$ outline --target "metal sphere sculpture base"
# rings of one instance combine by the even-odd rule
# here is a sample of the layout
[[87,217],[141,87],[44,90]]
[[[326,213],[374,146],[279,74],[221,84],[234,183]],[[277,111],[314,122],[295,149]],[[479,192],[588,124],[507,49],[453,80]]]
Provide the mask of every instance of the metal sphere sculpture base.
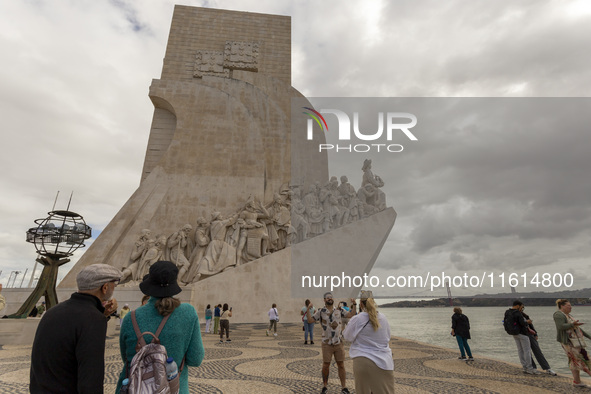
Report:
[[70,258],[62,258],[59,256],[41,256],[36,259],[36,261],[43,265],[43,270],[34,290],[16,313],[8,316],[8,318],[27,318],[41,297],[45,296],[46,308],[49,309],[58,304],[58,301],[56,288],[58,271],[60,266],[69,262]]

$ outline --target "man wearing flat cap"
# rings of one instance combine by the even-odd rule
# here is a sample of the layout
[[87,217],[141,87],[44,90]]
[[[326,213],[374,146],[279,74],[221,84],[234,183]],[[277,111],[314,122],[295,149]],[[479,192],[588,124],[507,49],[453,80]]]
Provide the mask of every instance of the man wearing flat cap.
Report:
[[104,355],[108,316],[117,310],[117,301],[111,298],[122,274],[118,269],[106,264],[96,264],[85,267],[77,276],[78,292],[72,294],[70,299],[57,305],[46,312],[40,322],[36,332],[31,354],[30,393],[103,393],[104,367]]

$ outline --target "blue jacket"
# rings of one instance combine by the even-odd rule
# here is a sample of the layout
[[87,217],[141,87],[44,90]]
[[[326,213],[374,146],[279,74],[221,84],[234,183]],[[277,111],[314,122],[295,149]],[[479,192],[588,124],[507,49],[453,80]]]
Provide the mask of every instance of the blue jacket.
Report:
[[[159,337],[160,343],[166,347],[168,356],[174,358],[180,369],[181,361],[185,356],[185,365],[180,377],[180,394],[189,394],[188,379],[188,366],[196,367],[200,365],[204,357],[204,352],[197,313],[192,305],[183,303],[170,316]],[[147,304],[136,309],[136,318],[141,332],[147,331],[155,333],[163,317],[158,312],[155,305],[158,298],[151,297]],[[136,353],[135,349],[137,338],[133,326],[130,312],[123,320],[120,331],[120,348],[122,360],[130,363]],[[119,392],[122,380],[126,377],[126,370],[124,366],[118,381],[116,392]],[[147,344],[151,342],[152,337],[148,335],[143,337]]]

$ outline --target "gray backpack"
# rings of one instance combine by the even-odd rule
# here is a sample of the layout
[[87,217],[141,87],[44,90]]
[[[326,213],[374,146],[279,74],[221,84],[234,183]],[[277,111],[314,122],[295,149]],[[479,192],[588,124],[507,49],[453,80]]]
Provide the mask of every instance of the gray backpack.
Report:
[[[179,391],[179,380],[184,364],[184,359],[180,366],[179,372],[175,378],[169,381],[167,378],[166,365],[167,355],[166,348],[160,344],[158,337],[170,315],[163,318],[155,334],[148,332],[141,332],[138,325],[135,315],[135,311],[131,311],[131,317],[133,326],[138,339],[136,347],[136,353],[131,362],[127,367],[127,376],[129,380],[128,394],[177,394]],[[153,338],[149,344],[146,344],[143,335],[151,335]]]

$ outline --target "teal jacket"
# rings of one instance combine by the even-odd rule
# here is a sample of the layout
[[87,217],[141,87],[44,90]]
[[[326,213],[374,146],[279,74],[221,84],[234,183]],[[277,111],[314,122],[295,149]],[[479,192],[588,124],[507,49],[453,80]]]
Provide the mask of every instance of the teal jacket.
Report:
[[[553,314],[553,318],[557,329],[557,341],[563,344],[567,345],[571,345],[568,335],[567,330],[572,329],[573,327],[573,323],[568,323],[565,315],[561,311],[557,311]],[[584,336],[591,339],[591,336],[581,329]]]
[[[159,337],[160,343],[166,347],[168,356],[173,357],[180,369],[181,361],[185,356],[185,365],[180,377],[180,394],[189,394],[188,380],[189,370],[188,366],[196,367],[200,365],[204,357],[204,352],[197,313],[192,305],[183,303],[170,316]],[[136,353],[135,348],[137,340],[131,319],[131,312],[125,316],[122,322],[120,332],[120,348],[122,360],[130,363]],[[155,306],[157,298],[151,297],[147,304],[136,309],[136,318],[141,332],[147,331],[155,333],[162,319]],[[122,380],[126,377],[126,370],[124,366],[117,384],[116,394],[119,392]],[[143,337],[147,344],[151,342],[152,337],[148,335]]]

